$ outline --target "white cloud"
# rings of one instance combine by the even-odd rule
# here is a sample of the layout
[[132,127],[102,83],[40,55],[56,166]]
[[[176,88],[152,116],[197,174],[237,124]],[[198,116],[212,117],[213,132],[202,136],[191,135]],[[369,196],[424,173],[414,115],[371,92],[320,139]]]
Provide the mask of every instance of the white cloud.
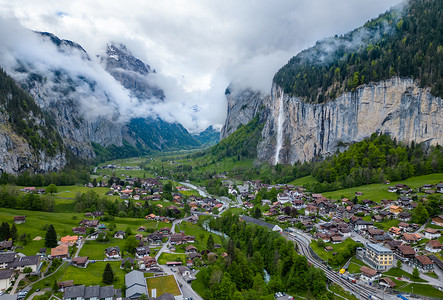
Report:
[[[165,118],[175,118],[187,128],[193,130],[202,130],[208,125],[220,126],[224,121],[226,110],[224,90],[232,80],[238,85],[246,85],[269,93],[273,74],[299,51],[314,44],[316,40],[336,34],[342,34],[362,24],[400,2],[400,0],[375,0],[371,1],[345,0],[338,1],[322,0],[295,1],[291,0],[238,1],[234,0],[218,1],[196,0],[183,1],[177,0],[152,1],[140,0],[114,1],[24,0],[18,1],[0,0],[0,15],[17,17],[25,27],[34,30],[51,32],[62,38],[78,42],[92,55],[103,52],[108,41],[124,42],[133,54],[157,70],[159,83],[165,91],[167,98],[166,104],[146,109],[146,114],[150,114],[152,110]],[[122,101],[130,101],[127,97]],[[123,92],[117,89],[116,93]]]

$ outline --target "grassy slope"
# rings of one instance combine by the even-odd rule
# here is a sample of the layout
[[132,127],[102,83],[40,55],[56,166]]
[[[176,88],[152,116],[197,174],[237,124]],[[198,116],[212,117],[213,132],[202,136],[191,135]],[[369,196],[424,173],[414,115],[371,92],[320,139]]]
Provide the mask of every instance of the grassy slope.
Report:
[[412,188],[416,188],[425,184],[430,183],[437,183],[443,180],[443,173],[437,173],[428,175],[413,177],[402,181],[396,182],[391,182],[389,185],[380,183],[356,187],[323,193],[323,196],[334,199],[338,199],[343,196],[352,199],[354,196],[356,191],[360,191],[364,194],[358,198],[365,199],[370,199],[376,202],[380,202],[381,199],[391,199],[396,198],[397,194],[387,192],[388,187],[394,185],[398,183],[403,183],[408,185]]
[[[102,276],[107,262],[97,262],[93,263],[89,263],[86,269],[74,267],[75,266],[68,266],[61,280],[74,280],[74,285],[83,284],[87,286],[92,285],[99,285],[103,286],[107,285],[102,282]],[[124,277],[126,273],[120,268],[121,262],[109,262],[114,272],[114,280],[113,284],[115,288],[120,288],[124,283]]]
[[[195,247],[200,251],[207,249],[206,242],[208,238],[211,234],[215,243],[221,244],[221,241],[220,236],[214,233],[211,233],[207,231],[202,229],[198,226],[194,224],[187,222],[182,222],[180,225],[179,229],[183,231],[188,235],[190,235],[195,236],[196,240],[194,244]],[[202,235],[203,239],[200,238]]]

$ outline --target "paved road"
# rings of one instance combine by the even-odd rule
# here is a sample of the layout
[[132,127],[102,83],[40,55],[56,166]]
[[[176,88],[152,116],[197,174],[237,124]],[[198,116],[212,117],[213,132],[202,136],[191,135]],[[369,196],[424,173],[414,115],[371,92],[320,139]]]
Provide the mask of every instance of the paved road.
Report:
[[[380,291],[372,287],[358,283],[352,283],[347,280],[343,278],[336,272],[328,269],[323,263],[319,261],[312,255],[310,250],[309,241],[304,235],[298,234],[292,235],[286,235],[285,237],[290,240],[297,242],[298,246],[298,250],[300,254],[306,256],[309,262],[313,264],[316,267],[322,269],[325,273],[328,279],[337,284],[341,286],[346,290],[350,292],[360,299],[368,299],[370,296],[375,295],[381,299],[383,296]],[[384,299],[396,299],[396,297],[389,295],[384,295]]]

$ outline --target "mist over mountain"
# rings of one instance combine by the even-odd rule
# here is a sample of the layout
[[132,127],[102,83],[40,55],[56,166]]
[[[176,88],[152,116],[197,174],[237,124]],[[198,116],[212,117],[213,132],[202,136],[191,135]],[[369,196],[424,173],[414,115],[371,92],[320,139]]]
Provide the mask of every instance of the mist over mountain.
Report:
[[112,42],[107,45],[106,52],[100,55],[90,55],[77,43],[61,39],[50,33],[31,32],[18,25],[3,21],[1,23],[11,31],[7,34],[3,34],[5,40],[0,46],[0,66],[26,91],[34,98],[40,108],[54,120],[54,125],[69,151],[85,159],[95,158],[98,153],[100,157],[109,159],[124,156],[142,155],[151,151],[201,146],[200,142],[196,139],[177,121],[171,112],[164,112],[165,121],[155,112],[164,110],[155,106],[165,104],[165,92],[155,84],[156,73],[149,65],[134,57],[124,44]]

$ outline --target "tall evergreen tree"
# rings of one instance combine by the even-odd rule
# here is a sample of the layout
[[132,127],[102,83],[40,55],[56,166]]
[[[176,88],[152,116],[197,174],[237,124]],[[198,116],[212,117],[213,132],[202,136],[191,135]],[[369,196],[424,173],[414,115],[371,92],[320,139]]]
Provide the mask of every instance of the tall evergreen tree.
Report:
[[207,249],[211,252],[213,252],[215,247],[214,242],[212,235],[209,235],[208,239],[207,240]]
[[48,248],[53,248],[57,246],[57,234],[52,224],[48,227],[45,237],[45,246]]
[[114,280],[114,273],[110,264],[108,263],[107,263],[104,270],[102,278],[103,283],[108,284],[112,284]]
[[15,224],[14,222],[11,228],[9,237],[14,241],[18,240],[17,239],[17,229]]
[[9,239],[10,235],[10,228],[8,223],[3,221],[0,227],[0,241],[6,240]]

